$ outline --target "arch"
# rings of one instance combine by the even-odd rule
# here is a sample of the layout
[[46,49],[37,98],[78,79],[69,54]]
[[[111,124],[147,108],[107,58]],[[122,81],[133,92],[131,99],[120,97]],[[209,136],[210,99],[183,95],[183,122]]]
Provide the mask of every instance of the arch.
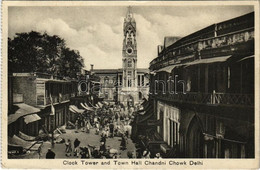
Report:
[[186,153],[187,157],[192,158],[203,158],[204,142],[203,130],[201,122],[198,116],[195,115],[190,122],[189,125],[186,136],[186,148],[187,146]]

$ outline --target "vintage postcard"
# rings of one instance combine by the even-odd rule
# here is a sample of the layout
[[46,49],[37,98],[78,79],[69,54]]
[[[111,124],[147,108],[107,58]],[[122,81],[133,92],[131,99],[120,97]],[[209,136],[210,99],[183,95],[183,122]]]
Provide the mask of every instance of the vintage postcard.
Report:
[[259,1],[200,1],[196,2],[162,1],[153,2],[143,1],[51,1],[3,1],[2,6],[2,159],[2,168],[40,168],[115,169],[163,169],[250,168],[259,169]]

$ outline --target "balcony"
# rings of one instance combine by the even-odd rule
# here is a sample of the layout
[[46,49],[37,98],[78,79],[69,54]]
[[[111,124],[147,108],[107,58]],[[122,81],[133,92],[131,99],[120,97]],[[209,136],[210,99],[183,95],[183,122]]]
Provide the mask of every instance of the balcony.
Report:
[[[63,94],[59,96],[52,96],[53,104],[59,103],[70,100],[70,96],[71,98],[70,94]],[[49,96],[47,97],[45,97],[45,101],[44,105],[50,105],[51,104],[51,100]]]
[[55,75],[53,75],[45,73],[35,72],[34,75],[35,76],[38,78],[48,79],[63,80],[63,77]]
[[172,56],[170,57],[161,57],[161,54],[150,63],[150,70],[157,70],[166,66],[178,63],[186,63],[191,60],[182,60],[188,55],[194,55],[193,59],[202,58],[200,59],[207,58],[211,58],[226,55],[240,54],[241,55],[252,55],[254,52],[254,28],[252,27],[246,29],[235,32],[230,33],[216,37],[213,37],[205,39],[198,39],[191,43],[185,44],[172,49],[168,49],[164,52],[163,56]]
[[161,91],[157,91],[157,94],[156,92],[152,94],[155,97],[159,99],[176,102],[183,103],[200,104],[213,105],[240,106],[254,107],[254,95],[252,94],[241,94],[221,93],[204,93],[188,92],[185,94],[181,93],[175,94],[164,93]]

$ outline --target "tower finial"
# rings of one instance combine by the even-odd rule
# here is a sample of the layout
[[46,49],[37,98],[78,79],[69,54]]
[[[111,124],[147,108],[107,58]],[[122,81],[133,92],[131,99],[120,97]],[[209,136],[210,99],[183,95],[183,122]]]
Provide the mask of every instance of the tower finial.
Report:
[[127,18],[132,18],[132,7],[130,6],[126,7],[128,8],[127,14]]

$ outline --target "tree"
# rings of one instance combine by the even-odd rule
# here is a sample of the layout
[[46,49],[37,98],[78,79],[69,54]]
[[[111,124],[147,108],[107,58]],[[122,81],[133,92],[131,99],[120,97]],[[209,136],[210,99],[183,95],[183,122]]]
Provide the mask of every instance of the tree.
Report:
[[52,74],[61,76],[76,77],[77,73],[84,67],[84,61],[79,52],[74,50],[70,50],[66,45],[65,40],[56,35],[51,36],[46,33],[42,34],[38,32],[32,31],[28,33],[21,33],[17,34],[13,39],[8,38],[8,70],[10,73],[19,72],[40,72]]

